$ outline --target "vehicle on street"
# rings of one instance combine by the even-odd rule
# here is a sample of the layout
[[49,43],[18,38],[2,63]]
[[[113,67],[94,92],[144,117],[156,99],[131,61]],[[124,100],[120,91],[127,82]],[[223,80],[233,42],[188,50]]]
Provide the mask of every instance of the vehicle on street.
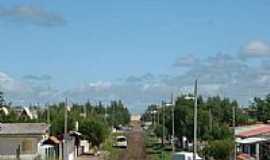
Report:
[[[172,160],[193,160],[193,153],[191,152],[176,152],[178,153],[174,153],[173,156]],[[197,155],[196,156],[196,160],[202,160],[202,158]]]
[[124,136],[117,136],[116,138],[116,142],[115,147],[123,148],[127,148],[128,146],[128,142],[126,137]]

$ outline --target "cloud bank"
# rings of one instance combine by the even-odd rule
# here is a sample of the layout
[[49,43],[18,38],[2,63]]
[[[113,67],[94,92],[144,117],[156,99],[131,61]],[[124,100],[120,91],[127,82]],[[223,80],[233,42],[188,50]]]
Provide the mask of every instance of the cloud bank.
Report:
[[[204,58],[200,58],[193,55],[187,55],[177,59],[171,64],[175,68],[176,74],[166,74],[156,75],[149,73],[141,75],[131,75],[120,79],[109,81],[97,81],[79,85],[71,89],[61,90],[51,87],[47,82],[54,78],[49,75],[27,75],[19,79],[15,79],[6,73],[0,72],[0,89],[6,93],[9,99],[17,103],[41,102],[40,103],[63,101],[64,97],[68,97],[75,102],[84,102],[88,100],[94,102],[101,101],[108,103],[112,100],[120,99],[124,101],[133,112],[143,112],[147,104],[154,103],[159,103],[163,100],[169,100],[171,93],[178,94],[193,93],[193,84],[195,79],[199,79],[199,93],[205,97],[217,95],[228,97],[238,100],[243,105],[247,105],[252,97],[257,96],[263,96],[270,93],[270,67],[268,58],[268,47],[267,43],[261,43],[261,41],[251,41],[242,48],[240,53],[231,54],[219,53]],[[259,60],[260,64],[249,63],[254,59]],[[240,58],[245,53],[246,60]],[[186,68],[178,73],[178,68]]]
[[27,5],[19,5],[14,7],[8,8],[0,7],[0,21],[7,23],[11,23],[27,25],[40,26],[45,27],[49,27],[62,26],[66,24],[66,21],[63,16],[60,15],[46,10],[35,6]]
[[267,42],[262,40],[254,40],[252,41],[251,41],[246,44],[242,47],[240,56],[244,58],[255,58],[270,57],[270,43]]

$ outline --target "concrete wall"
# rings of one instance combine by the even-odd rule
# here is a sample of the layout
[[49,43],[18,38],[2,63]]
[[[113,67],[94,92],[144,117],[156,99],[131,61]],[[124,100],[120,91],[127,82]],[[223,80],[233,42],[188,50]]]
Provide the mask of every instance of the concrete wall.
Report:
[[42,136],[40,134],[39,136],[37,135],[29,136],[31,135],[18,135],[2,136],[1,134],[0,139],[0,156],[16,155],[16,150],[20,145],[20,151],[21,155],[29,155],[36,154],[38,150],[38,143],[42,140]]

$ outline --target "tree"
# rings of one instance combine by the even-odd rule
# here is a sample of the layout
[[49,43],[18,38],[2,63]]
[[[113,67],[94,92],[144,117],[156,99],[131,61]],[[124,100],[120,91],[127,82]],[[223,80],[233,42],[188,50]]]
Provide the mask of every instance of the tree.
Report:
[[79,132],[83,134],[84,138],[88,140],[90,142],[95,146],[99,147],[102,142],[104,142],[104,141],[107,136],[109,132],[107,128],[108,128],[105,124],[99,121],[97,121],[90,119],[83,119],[85,120],[81,120],[80,123]]
[[4,93],[0,91],[0,108],[5,106],[5,104]]
[[255,97],[254,99],[254,103],[252,105],[252,109],[253,107],[256,111],[256,116],[257,120],[264,122],[268,122],[266,121],[269,120],[270,114],[270,94],[269,94],[264,98],[266,99],[263,99]]

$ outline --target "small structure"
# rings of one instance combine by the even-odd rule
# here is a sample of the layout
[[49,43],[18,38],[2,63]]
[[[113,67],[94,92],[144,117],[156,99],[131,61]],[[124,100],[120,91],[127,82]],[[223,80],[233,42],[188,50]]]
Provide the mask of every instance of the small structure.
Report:
[[0,112],[3,112],[6,117],[9,113],[9,110],[5,107],[1,107],[0,110]]
[[46,139],[44,139],[38,152],[41,154],[41,158],[46,160],[53,159],[53,160],[55,159],[59,159],[61,156],[62,152],[61,148],[62,150],[62,144],[60,140],[58,140],[58,138],[54,136],[51,136]]
[[18,159],[18,158],[22,160],[26,159],[28,160],[32,160],[40,156],[41,156],[39,152],[43,140],[46,139],[48,131],[49,126],[47,124],[43,123],[0,123],[0,159],[7,159],[11,160],[14,159]]
[[[246,160],[255,159],[257,160],[262,159],[262,155],[263,155],[265,151],[264,148],[265,146],[269,146],[270,138],[270,125],[268,124],[256,124],[254,125],[236,127],[235,133],[238,155],[238,159],[242,159]],[[246,159],[242,158],[246,156]]]
[[141,115],[139,114],[135,114],[131,115],[130,121],[134,121],[137,122],[135,121],[140,121],[141,117]]
[[31,111],[28,107],[23,107],[23,109],[21,113],[20,117],[25,117],[30,119],[31,120],[39,118],[38,117],[36,112],[35,111]]

